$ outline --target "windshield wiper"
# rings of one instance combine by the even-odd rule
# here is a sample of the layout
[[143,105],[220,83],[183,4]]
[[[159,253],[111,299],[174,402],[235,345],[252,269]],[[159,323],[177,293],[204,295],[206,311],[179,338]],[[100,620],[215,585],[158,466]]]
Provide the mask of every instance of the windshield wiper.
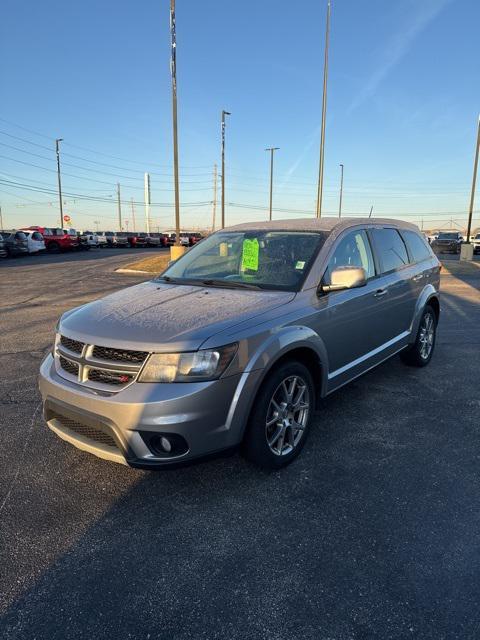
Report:
[[241,282],[231,280],[213,279],[209,279],[205,280],[201,280],[201,283],[207,286],[219,287],[232,288],[238,288],[256,290],[261,290],[261,288],[257,285]]
[[231,281],[220,279],[208,279],[186,278],[173,278],[169,276],[162,276],[157,276],[156,280],[162,280],[168,283],[184,285],[207,286],[229,288],[238,288],[254,290],[262,290],[259,286],[252,284],[235,281]]

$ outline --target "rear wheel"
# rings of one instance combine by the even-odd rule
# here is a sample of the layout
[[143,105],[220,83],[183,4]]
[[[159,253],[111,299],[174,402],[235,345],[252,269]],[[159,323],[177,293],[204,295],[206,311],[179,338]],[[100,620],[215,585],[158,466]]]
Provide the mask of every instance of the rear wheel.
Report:
[[291,361],[285,363],[270,374],[261,388],[253,406],[243,444],[245,457],[259,466],[268,469],[278,469],[287,465],[299,454],[306,440],[314,409],[315,393],[311,375],[307,367],[298,362]]
[[57,253],[60,251],[60,247],[58,243],[56,242],[50,242],[48,245],[47,250],[52,253]]
[[400,356],[407,365],[421,367],[426,366],[430,361],[435,347],[437,319],[435,312],[431,306],[427,305],[424,310],[420,323],[415,343],[409,349],[402,352]]

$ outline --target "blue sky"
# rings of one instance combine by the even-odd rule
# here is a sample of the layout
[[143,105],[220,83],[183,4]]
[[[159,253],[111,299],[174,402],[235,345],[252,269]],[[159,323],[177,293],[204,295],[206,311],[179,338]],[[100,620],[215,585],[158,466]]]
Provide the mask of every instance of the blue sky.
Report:
[[[77,228],[116,226],[115,184],[120,181],[124,216],[132,226],[129,199],[135,198],[137,220],[143,219],[143,171],[151,171],[154,225],[164,229],[173,223],[171,103],[169,64],[169,0],[59,2],[5,0],[0,28],[1,85],[0,124],[0,201],[8,227],[34,223],[55,224],[58,219],[56,189],[54,137],[61,137],[64,192],[90,198],[65,195],[65,208]],[[343,213],[367,213],[373,204],[375,213],[406,218],[430,226],[465,221],[469,196],[477,118],[480,108],[478,32],[480,4],[477,0],[332,0],[332,12],[326,148],[324,213],[337,215],[340,162],[345,165]],[[274,217],[299,217],[315,210],[322,89],[322,74],[326,0],[202,0],[177,0],[178,83],[182,221],[186,227],[212,225],[213,164],[220,161],[220,113],[223,108],[232,112],[227,125],[227,223],[261,219],[267,215],[269,166],[265,146],[280,146],[275,159]]]

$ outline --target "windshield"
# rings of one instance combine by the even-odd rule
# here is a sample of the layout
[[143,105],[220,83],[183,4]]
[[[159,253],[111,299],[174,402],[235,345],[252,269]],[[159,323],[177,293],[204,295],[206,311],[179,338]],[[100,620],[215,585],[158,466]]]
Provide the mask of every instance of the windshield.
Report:
[[313,262],[327,235],[317,232],[255,231],[245,232],[220,232],[212,235],[195,246],[176,262],[167,269],[159,279],[181,283],[206,284],[213,286],[262,288],[262,289],[299,290]]
[[438,239],[442,240],[443,239],[447,239],[449,240],[456,239],[454,240],[458,239],[458,234],[456,233],[440,233],[438,237]]

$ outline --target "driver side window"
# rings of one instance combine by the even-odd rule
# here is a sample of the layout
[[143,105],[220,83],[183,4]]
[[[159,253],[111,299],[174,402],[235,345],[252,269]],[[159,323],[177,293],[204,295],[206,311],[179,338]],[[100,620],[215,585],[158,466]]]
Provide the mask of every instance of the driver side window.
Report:
[[365,231],[363,230],[356,230],[345,235],[336,247],[329,261],[324,277],[324,283],[330,284],[330,275],[333,270],[342,267],[348,266],[363,267],[365,270],[367,279],[375,276],[375,269],[373,257],[369,241]]

